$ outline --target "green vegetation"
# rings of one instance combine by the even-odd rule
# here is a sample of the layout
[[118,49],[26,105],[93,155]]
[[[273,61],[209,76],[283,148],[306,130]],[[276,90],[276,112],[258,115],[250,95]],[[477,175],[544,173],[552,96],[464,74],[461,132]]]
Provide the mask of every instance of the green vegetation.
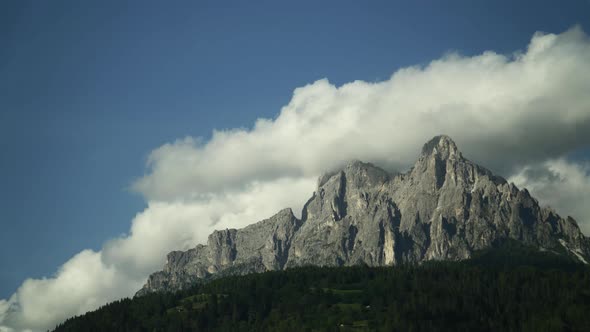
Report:
[[371,268],[364,266],[341,268],[306,267],[282,271],[218,279],[178,293],[151,294],[140,298],[120,300],[104,306],[96,311],[70,319],[57,327],[56,331],[435,331],[439,330],[466,331],[480,330],[501,331],[590,331],[590,269],[549,252],[543,252],[508,242],[499,249],[481,252],[468,262],[433,262],[418,266],[405,266],[382,268]]

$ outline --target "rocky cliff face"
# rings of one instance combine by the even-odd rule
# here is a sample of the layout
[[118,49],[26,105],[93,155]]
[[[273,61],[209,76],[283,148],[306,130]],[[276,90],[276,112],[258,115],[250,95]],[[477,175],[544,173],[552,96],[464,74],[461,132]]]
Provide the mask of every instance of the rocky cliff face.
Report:
[[582,262],[590,261],[590,242],[580,231],[575,221],[569,217],[564,219],[548,208],[542,208],[526,189],[520,190],[512,184],[464,158],[453,141],[448,136],[437,136],[424,145],[421,156],[411,170],[404,174],[392,175],[374,165],[355,161],[338,172],[325,174],[319,178],[317,190],[303,208],[301,221],[297,219],[289,208],[271,218],[238,230],[216,231],[209,236],[208,243],[187,251],[170,253],[163,271],[152,274],[138,295],[153,291],[182,289],[200,279],[223,275],[277,270],[304,265],[334,266],[364,264],[372,266],[393,265],[403,263],[417,263],[427,260],[459,260],[469,258],[474,250],[487,248],[507,239],[514,239],[541,249],[568,252]]
[[229,274],[243,274],[283,269],[287,261],[289,252],[294,235],[301,225],[301,221],[296,218],[290,209],[284,209],[269,219],[248,226],[242,229],[229,229],[213,232],[208,238],[207,245],[198,245],[194,248],[187,251],[173,251],[167,255],[167,262],[163,270],[155,273],[150,276],[146,284],[136,295],[141,295],[153,291],[182,289],[201,279]]

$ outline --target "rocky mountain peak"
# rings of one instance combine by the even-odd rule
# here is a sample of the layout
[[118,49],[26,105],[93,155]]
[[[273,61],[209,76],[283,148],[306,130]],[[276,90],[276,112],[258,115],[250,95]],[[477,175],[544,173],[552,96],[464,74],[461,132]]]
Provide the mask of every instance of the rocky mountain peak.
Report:
[[490,171],[464,158],[451,138],[442,134],[424,144],[421,156],[410,171],[404,174],[391,174],[372,164],[358,161],[351,162],[341,169],[326,173],[319,178],[316,190],[303,208],[301,219],[296,218],[290,209],[286,209],[267,219],[240,229],[217,230],[209,238],[208,243],[183,252],[177,251],[168,255],[168,262],[162,271],[152,274],[138,295],[155,291],[183,289],[200,280],[222,276],[284,269],[303,265],[336,266],[366,264],[370,266],[380,266],[423,262],[429,260],[458,260],[470,258],[474,251],[489,248],[506,240],[514,240],[542,250],[548,250],[572,257],[582,263],[590,263],[590,240],[584,236],[572,218],[563,218],[550,209],[541,207],[526,189],[521,190]]
[[412,169],[410,176],[415,184],[423,188],[431,188],[434,190],[439,190],[446,183],[457,185],[459,184],[464,187],[472,185],[479,174],[489,172],[466,159],[465,159],[455,143],[449,136],[444,135],[440,135],[431,139],[423,146],[421,155]]
[[390,174],[386,171],[378,167],[371,163],[364,162],[357,160],[351,161],[339,171],[331,171],[323,173],[318,179],[318,190],[335,177],[341,177],[349,180],[357,186],[372,186],[386,182],[390,178]]
[[447,135],[440,135],[433,138],[426,143],[424,145],[422,149],[422,156],[425,157],[432,156],[436,156],[442,160],[453,159],[463,159],[462,155],[454,141]]

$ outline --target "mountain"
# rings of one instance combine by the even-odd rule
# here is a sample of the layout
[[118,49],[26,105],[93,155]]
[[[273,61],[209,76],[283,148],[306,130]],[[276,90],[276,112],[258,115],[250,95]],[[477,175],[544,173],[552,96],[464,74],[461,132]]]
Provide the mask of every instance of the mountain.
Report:
[[371,164],[357,161],[350,163],[342,170],[325,174],[319,178],[317,189],[303,208],[301,219],[296,218],[290,209],[283,210],[270,218],[244,228],[215,231],[209,237],[206,245],[199,245],[187,251],[175,251],[168,254],[164,269],[151,275],[137,296],[156,291],[171,291],[184,289],[200,280],[309,265],[324,266],[349,266],[363,264],[370,266],[384,266],[438,260],[461,260],[470,258],[475,251],[493,247],[507,240],[515,240],[523,244],[573,257],[583,263],[590,261],[590,240],[583,235],[572,217],[563,218],[549,208],[541,207],[526,189],[520,190],[513,184],[463,157],[453,140],[447,136],[437,136],[425,144],[415,165],[406,174],[391,174]]

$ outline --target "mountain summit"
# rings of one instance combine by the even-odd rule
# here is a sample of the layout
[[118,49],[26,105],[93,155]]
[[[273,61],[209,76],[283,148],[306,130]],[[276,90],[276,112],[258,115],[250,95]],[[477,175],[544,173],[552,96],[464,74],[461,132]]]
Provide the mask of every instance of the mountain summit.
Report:
[[440,135],[433,138],[429,141],[425,143],[422,149],[422,156],[426,155],[437,154],[441,159],[458,158],[462,159],[463,158],[455,143],[449,136],[444,135]]
[[304,206],[301,219],[296,218],[290,209],[283,210],[270,218],[240,229],[229,229],[212,232],[206,245],[199,245],[187,251],[176,251],[169,253],[163,270],[152,274],[137,295],[157,291],[182,289],[201,279],[237,274],[278,270],[304,265],[337,266],[364,264],[371,266],[394,265],[404,263],[418,263],[429,260],[460,260],[469,258],[474,251],[493,247],[509,239],[544,250],[549,250],[571,256],[583,263],[590,261],[590,240],[583,235],[572,217],[562,218],[549,208],[542,208],[526,189],[522,190],[486,169],[464,158],[452,138],[442,135],[432,139],[423,146],[421,155],[411,170],[404,174],[393,175],[371,164],[358,161],[350,163],[340,171],[325,174],[320,177],[316,191]]

